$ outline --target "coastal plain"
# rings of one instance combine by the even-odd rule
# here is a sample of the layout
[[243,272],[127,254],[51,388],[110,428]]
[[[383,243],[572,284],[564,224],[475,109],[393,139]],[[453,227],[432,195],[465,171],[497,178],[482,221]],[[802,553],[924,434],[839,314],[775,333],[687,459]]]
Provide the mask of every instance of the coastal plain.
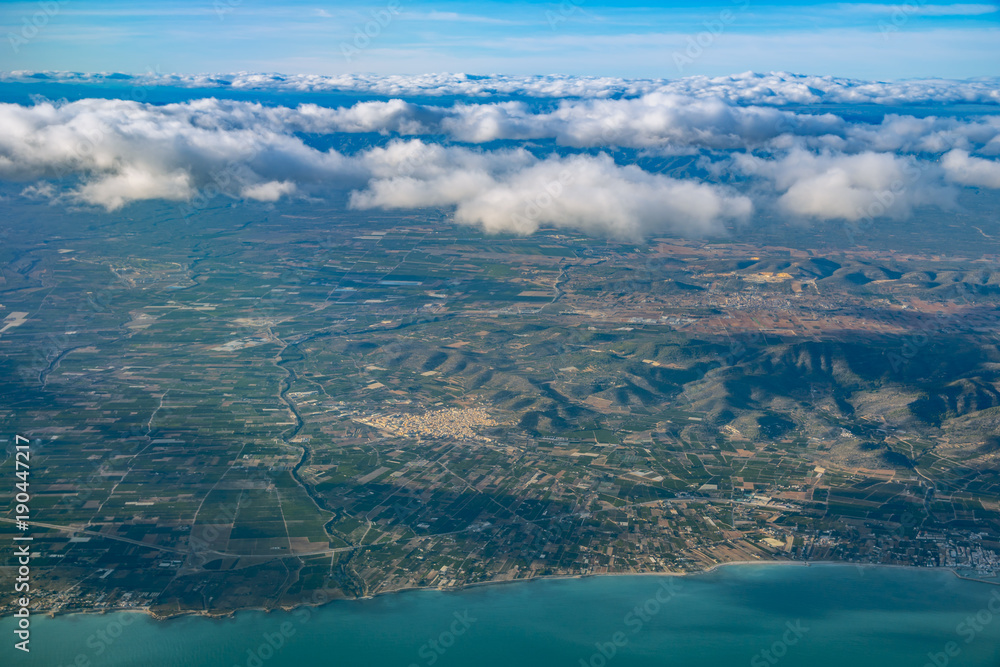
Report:
[[[448,221],[446,212],[364,214],[306,204],[209,206],[192,216],[171,203],[142,203],[113,216],[34,205],[20,207],[1,249],[2,432],[32,439],[33,610],[53,612],[142,609],[159,616],[281,608],[413,588],[450,588],[551,576],[698,572],[726,562],[823,561],[949,568],[991,582],[1000,568],[1000,353],[997,346],[1000,243],[963,224],[913,220],[906,247],[895,246],[891,221],[857,239],[831,223],[810,228],[775,222],[733,237],[602,241],[568,230],[544,229],[529,237],[493,236]],[[0,534],[17,534],[11,509],[0,518]],[[0,554],[9,559],[12,540],[1,540]],[[0,471],[13,479],[13,456]]]

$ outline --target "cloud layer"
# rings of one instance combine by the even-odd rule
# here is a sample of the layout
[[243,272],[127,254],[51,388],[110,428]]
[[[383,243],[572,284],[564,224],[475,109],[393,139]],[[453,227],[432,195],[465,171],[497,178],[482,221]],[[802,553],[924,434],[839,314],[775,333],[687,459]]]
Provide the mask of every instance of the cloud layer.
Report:
[[768,107],[735,105],[716,98],[706,99],[654,93],[635,98],[614,100],[563,100],[553,108],[537,110],[520,101],[432,105],[411,103],[401,99],[361,102],[349,106],[327,107],[311,103],[294,106],[265,106],[261,104],[208,98],[158,106],[119,100],[36,105],[21,113],[9,107],[13,133],[20,127],[52,128],[61,124],[87,132],[87,124],[138,126],[155,123],[164,135],[181,130],[194,141],[208,140],[210,134],[266,133],[273,142],[298,133],[326,135],[342,133],[370,133],[477,144],[499,141],[550,140],[559,146],[578,148],[638,148],[657,154],[689,154],[704,150],[785,150],[795,147],[853,153],[867,151],[941,154],[954,149],[1000,156],[1000,114],[965,117],[918,117],[888,113],[877,123],[850,122],[834,113],[795,112]]
[[396,76],[355,74],[329,75],[293,75],[248,73],[187,75],[149,73],[140,75],[99,73],[11,71],[0,73],[0,81],[35,81],[144,86],[169,86],[191,88],[301,92],[335,92],[392,97],[434,96],[564,98],[629,98],[655,93],[701,98],[718,98],[734,104],[776,105],[855,104],[891,105],[973,103],[1000,104],[1000,77],[959,81],[936,79],[889,82],[876,82],[828,76],[801,75],[784,72],[757,73],[753,72],[717,77],[695,76],[673,79],[628,79],[615,77],[470,75],[461,73]]
[[732,158],[730,168],[762,180],[775,196],[774,202],[779,209],[793,217],[815,219],[838,219],[855,222],[861,219],[885,216],[900,219],[909,216],[916,207],[933,206],[947,210],[955,206],[956,191],[943,182],[941,169],[932,163],[905,156],[869,151],[853,154],[834,153],[827,151],[816,154],[797,148],[771,160],[762,160],[742,154]]
[[289,110],[269,110],[269,123],[260,108],[251,109],[250,117],[219,114],[214,99],[161,107],[117,100],[85,100],[68,104],[0,105],[0,176],[8,180],[71,182],[59,195],[50,187],[29,186],[26,195],[67,198],[115,211],[131,201],[150,199],[196,201],[206,192],[270,202],[300,192],[319,192],[330,188],[354,190],[350,201],[355,208],[388,208],[455,207],[455,220],[497,232],[531,233],[541,224],[572,227],[603,235],[634,238],[661,230],[695,235],[719,231],[724,221],[746,219],[751,209],[750,200],[725,187],[650,174],[632,165],[619,166],[606,156],[553,156],[542,160],[521,149],[486,151],[402,139],[352,155],[312,148],[292,133],[287,122],[274,119]]
[[[816,111],[775,108],[774,96],[824,101],[849,97],[852,101],[993,99],[995,91],[987,82],[884,84],[859,84],[820,78],[828,88],[812,88],[813,78],[771,79],[745,75],[725,82],[689,79],[666,83],[675,90],[645,90],[634,81],[624,97],[609,99],[610,82],[586,79],[454,79],[473,87],[563,83],[592,97],[539,103],[465,99],[451,104],[419,104],[396,98],[335,107],[308,104],[281,106],[205,98],[158,106],[127,100],[86,99],[70,103],[0,104],[0,179],[24,183],[24,196],[88,204],[116,211],[131,202],[155,198],[200,204],[215,196],[274,203],[284,198],[322,196],[332,190],[349,191],[350,206],[360,209],[450,208],[456,221],[497,232],[531,233],[541,226],[565,227],[611,237],[638,238],[662,232],[696,235],[720,233],[727,225],[748,221],[755,209],[774,209],[791,218],[855,220],[883,216],[904,218],[920,207],[954,208],[962,188],[1000,188],[1000,115],[913,116],[897,113],[878,115],[878,122],[860,122],[834,103]],[[699,166],[678,179],[623,163],[622,148],[631,156],[695,155]],[[336,136],[361,133],[383,134],[380,145],[350,152],[316,146],[344,145]],[[431,85],[433,77],[406,85]],[[765,104],[746,104],[751,99],[771,99]]]
[[454,206],[456,222],[479,225],[489,232],[533,233],[542,225],[577,229],[594,234],[636,239],[658,232],[671,232],[694,236],[721,232],[723,220],[745,221],[753,210],[749,198],[717,186],[647,173],[634,165],[618,166],[607,156],[574,156],[534,161],[521,154],[474,153],[462,148],[444,149],[417,141],[375,150],[364,156],[382,167],[366,189],[352,193],[351,205],[356,208],[412,208]]

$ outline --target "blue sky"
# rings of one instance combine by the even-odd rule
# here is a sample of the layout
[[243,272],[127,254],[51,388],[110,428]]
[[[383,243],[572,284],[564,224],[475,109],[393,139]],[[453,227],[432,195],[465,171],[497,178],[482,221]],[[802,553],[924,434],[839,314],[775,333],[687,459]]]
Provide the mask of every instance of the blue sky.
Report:
[[0,2],[4,44],[0,45],[0,69],[192,73],[249,71],[327,74],[358,72],[414,74],[428,72],[535,74],[551,73],[672,78],[694,74],[717,75],[748,71],[785,71],[876,79],[927,77],[959,78],[1000,75],[1000,6],[995,2],[817,3],[774,0],[728,0],[711,2],[648,3],[565,0],[553,2],[426,2],[407,0],[266,3],[255,0],[164,1],[152,3],[51,0],[40,2]]

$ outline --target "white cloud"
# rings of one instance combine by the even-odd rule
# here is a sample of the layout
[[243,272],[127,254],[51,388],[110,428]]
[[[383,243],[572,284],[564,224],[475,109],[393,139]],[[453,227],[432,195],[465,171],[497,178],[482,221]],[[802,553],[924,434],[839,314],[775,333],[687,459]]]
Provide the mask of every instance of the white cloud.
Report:
[[953,150],[945,155],[942,159],[942,165],[949,180],[963,185],[984,187],[996,189],[1000,189],[1000,162],[970,156],[968,152],[959,150]]
[[993,13],[1000,11],[1000,7],[994,4],[957,3],[955,4],[925,5],[916,7],[916,13],[930,16],[975,16]]
[[1000,116],[984,116],[971,118],[929,117],[921,118],[888,113],[879,125],[855,123],[845,128],[843,149],[858,152],[868,150],[896,152],[941,154],[956,148],[994,154],[1000,152]]
[[[915,117],[889,113],[877,124],[850,121],[834,113],[801,113],[761,106],[742,106],[717,98],[656,92],[623,99],[562,100],[539,111],[523,101],[444,105],[417,104],[397,99],[330,108],[312,104],[284,107],[207,98],[159,106],[123,100],[86,99],[70,103],[0,104],[0,178],[29,183],[24,195],[82,202],[115,210],[137,200],[199,201],[217,195],[268,202],[334,190],[349,191],[355,208],[454,207],[456,221],[494,231],[530,233],[544,224],[630,239],[665,231],[693,235],[719,232],[728,222],[747,220],[755,203],[799,218],[856,220],[876,212],[900,218],[920,206],[951,207],[960,186],[1000,187],[1000,162],[981,157],[1000,154],[1000,117]],[[573,155],[575,149],[622,145],[655,154],[696,153],[713,178],[725,181],[737,175],[742,191],[698,180],[670,178],[618,163],[604,155]],[[377,132],[396,137],[386,144],[349,155],[308,145],[302,134]],[[475,144],[503,139],[511,142],[549,140],[566,148],[539,158],[523,146],[484,151],[446,143],[450,140]]]
[[789,132],[813,135],[842,131],[845,122],[832,115],[795,114],[770,108],[734,106],[717,99],[702,99],[662,93],[652,93],[635,99],[564,101],[552,112],[532,114],[522,103],[483,105],[461,105],[451,108],[441,122],[442,129],[460,141],[479,142],[506,139],[554,138],[558,144],[576,147],[618,146],[661,149],[670,152],[684,152],[690,147],[725,149],[757,145]]
[[333,182],[345,187],[362,182],[359,167],[335,151],[323,152],[310,148],[284,128],[252,118],[243,123],[220,114],[214,100],[201,100],[186,104],[157,107],[129,101],[92,99],[59,105],[44,103],[28,107],[10,104],[0,104],[0,177],[24,181],[76,177],[82,182],[73,191],[80,200],[114,210],[133,200],[156,198],[175,200],[190,200],[198,189],[209,188],[224,194],[270,200],[294,192],[296,182]]
[[934,16],[978,16],[997,12],[1000,8],[995,5],[978,3],[934,4],[923,4],[919,2],[903,2],[899,4],[842,3],[837,6],[840,11],[874,14],[886,14],[905,17],[911,15]]
[[127,203],[135,200],[160,199],[179,201],[189,200],[194,194],[190,174],[180,170],[164,173],[146,169],[133,165],[125,165],[118,171],[104,175],[90,182],[84,184],[74,192],[84,202],[105,207],[109,211],[120,209]]
[[188,75],[151,73],[140,75],[96,73],[12,71],[0,73],[0,81],[52,81],[75,83],[113,83],[118,86],[131,82],[138,86],[164,85],[177,87],[312,92],[340,92],[386,96],[436,96],[566,98],[629,98],[654,93],[704,98],[720,98],[735,104],[775,105],[860,103],[894,105],[905,104],[1000,103],[1000,78],[949,80],[866,81],[836,77],[793,74],[785,72],[745,73],[719,77],[694,76],[675,79],[629,79],[614,77],[589,77],[562,75],[526,76],[449,74],[397,75],[346,74],[330,75],[294,75],[245,73]]
[[[150,124],[185,135],[180,137],[201,146],[242,132],[289,146],[300,142],[294,134],[379,133],[386,135],[440,137],[471,143],[551,139],[560,145],[580,148],[624,146],[668,154],[692,153],[701,150],[757,149],[786,150],[795,147],[853,152],[876,151],[942,154],[955,148],[989,154],[1000,154],[1000,115],[973,118],[919,117],[889,114],[878,124],[849,122],[833,113],[798,113],[766,107],[734,105],[723,101],[655,93],[628,100],[563,100],[553,109],[535,112],[524,102],[439,105],[418,105],[398,99],[366,102],[331,108],[309,103],[290,108],[208,98],[161,106],[142,105],[132,102],[87,100],[69,105],[7,108],[3,118],[13,124],[8,131],[15,136],[24,123],[36,123],[40,132],[61,131],[102,138],[109,123],[125,124],[124,132],[135,132]],[[0,150],[0,171],[6,155]]]
[[867,152],[850,155],[827,152],[817,154],[796,149],[781,157],[770,160],[763,160],[740,154],[733,158],[733,166],[738,171],[767,181],[777,197],[776,204],[784,212],[796,217],[816,219],[841,219],[851,221],[884,215],[898,219],[908,216],[915,207],[929,205],[947,209],[953,207],[955,191],[941,183],[939,171],[913,158],[883,153]]
[[259,201],[268,202],[274,202],[278,200],[283,196],[292,194],[296,192],[297,186],[292,181],[271,181],[264,183],[245,186],[240,192],[242,197]]
[[543,225],[573,228],[599,235],[635,239],[654,233],[669,232],[698,236],[722,231],[725,220],[747,220],[753,208],[748,198],[723,187],[650,174],[634,166],[617,166],[607,155],[552,158],[518,169],[510,169],[510,159],[504,155],[495,166],[486,161],[471,169],[468,149],[451,148],[447,152],[454,164],[464,166],[447,170],[419,170],[413,175],[374,179],[366,189],[352,194],[351,205],[355,208],[412,208],[428,206],[455,206],[455,221],[480,226],[487,231],[530,234]]
[[[200,191],[270,202],[305,190],[359,188],[350,200],[356,208],[454,206],[456,220],[493,231],[532,232],[540,223],[569,227],[630,239],[656,231],[671,230],[694,235],[720,230],[723,221],[745,219],[750,211],[749,199],[721,187],[649,174],[634,166],[618,166],[608,157],[573,156],[540,160],[523,149],[483,151],[419,141],[398,141],[351,156],[309,147],[289,129],[288,109],[272,109],[206,100],[160,107],[116,100],[84,100],[63,105],[41,104],[31,107],[0,104],[0,176],[16,180],[50,180],[70,176],[79,181],[67,193],[83,202],[117,210],[129,202],[146,199],[191,200]],[[370,117],[391,118],[395,110],[368,106],[339,114],[353,124]],[[570,175],[558,198],[545,188],[563,171]],[[531,208],[547,195],[553,199],[534,215]]]
[[470,14],[464,14],[453,12],[435,10],[426,12],[408,11],[402,13],[402,18],[408,20],[442,22],[452,22],[481,23],[499,25],[517,25],[517,22],[508,20]]

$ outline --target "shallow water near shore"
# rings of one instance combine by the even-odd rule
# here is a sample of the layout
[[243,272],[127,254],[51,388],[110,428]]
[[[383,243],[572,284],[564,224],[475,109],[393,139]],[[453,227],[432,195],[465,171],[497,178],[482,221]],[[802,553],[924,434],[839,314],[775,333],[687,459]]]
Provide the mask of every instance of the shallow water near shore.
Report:
[[960,579],[949,571],[838,565],[788,566],[750,565],[719,568],[709,573],[688,577],[622,576],[542,580],[453,591],[414,591],[285,612],[239,612],[234,618],[214,619],[194,615],[160,622],[140,613],[88,614],[32,618],[31,654],[13,650],[15,619],[0,619],[0,664],[53,667],[61,665],[189,667],[419,666],[641,666],[662,665],[721,667],[731,665],[891,667],[1000,666],[1000,587]]

